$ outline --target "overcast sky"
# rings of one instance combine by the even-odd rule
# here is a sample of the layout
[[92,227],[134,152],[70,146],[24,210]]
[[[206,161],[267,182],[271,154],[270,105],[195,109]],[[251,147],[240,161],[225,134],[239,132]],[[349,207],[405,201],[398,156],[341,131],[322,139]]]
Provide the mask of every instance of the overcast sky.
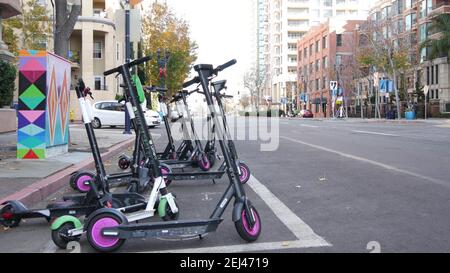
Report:
[[[209,63],[215,65],[219,65],[226,62],[231,59],[237,59],[238,63],[234,66],[221,74],[220,77],[228,80],[229,91],[243,90],[243,74],[250,69],[255,60],[256,45],[252,39],[256,33],[256,19],[251,15],[253,14],[252,1],[248,0],[165,0],[171,8],[175,11],[178,16],[184,18],[190,25],[192,39],[196,41],[199,46],[197,63]],[[144,0],[144,4],[148,5],[156,0]],[[367,3],[370,5],[377,0],[367,0]]]
[[[196,41],[199,47],[198,52],[198,59],[196,63],[208,63],[216,66],[224,63],[232,59],[237,59],[238,63],[221,74],[219,78],[228,79],[229,92],[242,89],[243,75],[251,66],[251,62],[254,61],[252,50],[252,41],[249,37],[256,34],[253,28],[251,1],[247,0],[167,0],[168,5],[176,12],[177,16],[185,19],[190,25],[192,39]],[[145,4],[152,3],[154,0],[146,0]]]

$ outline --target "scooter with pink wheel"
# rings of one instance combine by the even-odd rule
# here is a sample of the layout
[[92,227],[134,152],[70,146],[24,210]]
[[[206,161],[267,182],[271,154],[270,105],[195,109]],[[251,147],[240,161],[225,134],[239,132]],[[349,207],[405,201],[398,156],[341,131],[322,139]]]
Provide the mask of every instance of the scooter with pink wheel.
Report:
[[[78,221],[78,228],[67,230],[67,234],[72,236],[86,233],[87,239],[92,248],[100,252],[110,252],[118,250],[128,239],[143,238],[179,237],[184,238],[188,237],[199,238],[218,229],[219,224],[223,221],[222,217],[228,205],[233,204],[232,217],[237,233],[247,242],[254,242],[259,238],[262,228],[262,223],[259,213],[246,194],[244,186],[239,179],[239,171],[232,153],[222,137],[224,133],[217,112],[213,106],[213,98],[209,89],[209,80],[223,70],[235,64],[235,60],[215,68],[211,65],[198,65],[194,67],[199,76],[184,84],[184,88],[197,83],[201,83],[212,119],[215,125],[219,144],[226,163],[226,172],[229,180],[229,184],[209,218],[198,220],[172,220],[164,222],[135,223],[135,217],[131,217],[116,209],[104,208],[98,210],[91,214],[82,224]],[[160,208],[159,212],[169,217],[179,210],[173,199],[168,198],[165,202],[169,204],[164,212]],[[124,76],[124,81],[129,82],[129,67],[125,65],[115,70]],[[131,92],[133,107],[138,108],[138,114],[142,119],[142,113],[136,99],[136,95]],[[164,186],[164,180],[160,176],[155,184]],[[161,191],[161,195],[166,196],[167,192]],[[155,197],[151,195],[150,200]],[[154,155],[156,159],[156,151]]]

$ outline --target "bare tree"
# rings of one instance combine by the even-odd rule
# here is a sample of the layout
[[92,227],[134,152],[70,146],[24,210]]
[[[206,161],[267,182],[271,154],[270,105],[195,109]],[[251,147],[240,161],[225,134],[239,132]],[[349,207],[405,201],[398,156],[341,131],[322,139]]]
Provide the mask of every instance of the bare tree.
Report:
[[359,60],[361,64],[373,67],[379,72],[393,80],[395,96],[398,118],[401,119],[400,105],[399,86],[397,78],[400,74],[406,73],[411,67],[412,56],[411,52],[416,49],[413,36],[408,35],[404,35],[403,25],[393,20],[393,16],[387,16],[389,17],[378,21],[369,20],[362,26],[360,32],[367,44],[360,53]]
[[258,68],[254,67],[252,70],[244,75],[244,87],[248,89],[250,92],[250,103],[255,106],[257,112],[259,112],[260,103],[261,99],[261,96],[266,84],[266,74]]
[[69,42],[70,38],[75,26],[76,22],[81,14],[81,0],[75,0],[72,6],[70,13],[68,11],[68,5],[67,0],[54,0],[55,5],[56,21],[55,27],[54,48],[55,54],[67,58],[69,49]]
[[244,108],[244,112],[246,109],[250,104],[250,97],[247,95],[243,95],[240,100],[240,102],[241,106]]

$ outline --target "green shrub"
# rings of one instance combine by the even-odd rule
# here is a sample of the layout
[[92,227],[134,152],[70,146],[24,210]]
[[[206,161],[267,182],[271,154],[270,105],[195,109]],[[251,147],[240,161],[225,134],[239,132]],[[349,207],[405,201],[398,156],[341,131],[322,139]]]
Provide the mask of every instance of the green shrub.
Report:
[[16,75],[17,71],[14,65],[4,61],[0,61],[0,107],[6,106],[10,106],[12,102],[15,88],[15,83]]

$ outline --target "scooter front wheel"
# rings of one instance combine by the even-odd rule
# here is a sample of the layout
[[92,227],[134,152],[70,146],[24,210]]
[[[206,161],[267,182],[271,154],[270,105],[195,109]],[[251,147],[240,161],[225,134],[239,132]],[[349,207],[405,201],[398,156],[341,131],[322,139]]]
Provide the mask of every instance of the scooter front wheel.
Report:
[[172,183],[172,180],[169,179],[168,176],[171,172],[171,171],[168,167],[164,166],[161,166],[160,169],[161,169],[161,173],[164,179],[165,183],[167,187]]
[[246,211],[244,207],[241,214],[241,217],[235,224],[236,229],[241,238],[248,242],[253,242],[257,240],[260,235],[262,226],[261,224],[261,220],[259,214],[256,209],[252,206],[251,205],[250,210],[252,213],[255,220],[253,227],[251,227],[249,222],[248,221],[246,215]]
[[[171,221],[178,220],[179,216],[179,209],[177,213],[172,212],[172,211],[168,202],[167,199],[164,198],[160,200],[158,207],[158,213],[164,221]],[[179,208],[179,207],[176,201],[175,202],[176,206]]]
[[87,238],[90,245],[96,250],[102,252],[111,252],[115,251],[121,247],[124,243],[126,239],[110,238],[102,235],[102,229],[110,227],[108,228],[119,226],[123,221],[117,216],[111,213],[101,213],[90,220],[87,229]]
[[0,212],[1,219],[0,220],[0,224],[8,228],[14,228],[19,226],[21,221],[21,218],[16,216],[14,210],[14,209],[11,204],[4,206]]
[[249,181],[251,174],[249,167],[246,164],[241,162],[242,163],[239,163],[240,172],[240,176],[239,176],[241,184],[245,184]]
[[209,171],[211,168],[211,163],[207,154],[202,154],[199,158],[197,163],[199,167],[202,171]]
[[94,175],[92,173],[88,172],[80,172],[76,174],[74,181],[75,186],[75,190],[76,190],[81,193],[85,193],[89,192],[91,188],[90,185],[86,185],[86,182],[90,180],[94,179]]
[[52,231],[51,237],[55,245],[62,249],[67,249],[67,246],[70,242],[75,241],[79,241],[81,237],[82,236],[73,236],[73,237],[68,234],[69,231],[75,228],[74,224],[71,222],[67,222],[59,227],[58,229]]

